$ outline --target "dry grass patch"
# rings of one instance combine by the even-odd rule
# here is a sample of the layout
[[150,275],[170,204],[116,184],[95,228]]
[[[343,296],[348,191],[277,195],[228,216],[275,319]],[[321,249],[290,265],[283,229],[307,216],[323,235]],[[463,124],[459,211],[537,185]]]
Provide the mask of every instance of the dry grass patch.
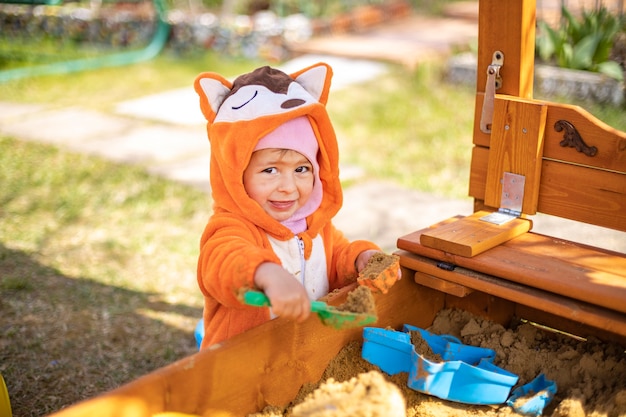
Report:
[[40,416],[111,389],[196,351],[193,330],[201,315],[202,299],[196,283],[195,272],[199,237],[211,209],[208,196],[196,190],[147,175],[142,169],[112,164],[96,159],[59,151],[51,147],[0,138],[0,161],[3,167],[3,186],[0,191],[0,370],[7,384],[15,416]]

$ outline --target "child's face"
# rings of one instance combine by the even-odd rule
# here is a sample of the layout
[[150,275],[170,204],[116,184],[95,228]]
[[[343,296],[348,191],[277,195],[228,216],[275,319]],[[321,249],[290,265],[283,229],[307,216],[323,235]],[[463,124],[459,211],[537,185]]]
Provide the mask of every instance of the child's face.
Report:
[[296,151],[280,149],[263,149],[253,152],[250,162],[243,175],[243,184],[248,195],[254,200],[273,218],[278,221],[283,221],[288,219],[301,207],[306,203],[312,193],[314,182],[313,166],[306,157]]

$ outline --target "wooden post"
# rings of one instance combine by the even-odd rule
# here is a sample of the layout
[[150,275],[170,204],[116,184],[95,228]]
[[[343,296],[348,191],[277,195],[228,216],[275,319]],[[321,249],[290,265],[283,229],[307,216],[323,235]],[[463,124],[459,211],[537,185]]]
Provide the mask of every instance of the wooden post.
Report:
[[[476,149],[491,147],[487,190],[489,211],[481,210],[485,205],[485,201],[475,201],[475,213],[459,221],[426,231],[420,236],[422,245],[467,257],[471,257],[529,231],[533,223],[520,217],[502,225],[495,225],[484,220],[491,210],[500,208],[503,172],[510,171],[527,177],[528,183],[525,189],[524,208],[531,213],[536,213],[540,163],[546,115],[546,107],[532,103],[534,68],[536,5],[534,0],[479,0],[479,28],[476,97],[473,140],[475,147],[472,159],[472,173],[476,171],[476,166],[485,162],[475,158],[481,155]],[[531,140],[511,144],[511,136],[520,137],[529,136]],[[496,95],[506,95],[508,100],[499,103],[507,105],[496,107]],[[485,196],[486,191],[480,190],[481,195]],[[497,66],[497,76],[493,72]],[[511,126],[516,129],[508,131]],[[489,132],[493,124],[494,130]]]
[[479,129],[487,77],[487,69],[492,62],[492,58],[495,51],[501,51],[504,56],[504,63],[500,71],[502,79],[502,87],[496,90],[496,94],[504,94],[529,99],[533,98],[534,61],[536,13],[536,7],[535,0],[479,0],[479,30],[477,67],[476,102],[474,125],[474,143],[489,147],[489,134],[483,132]]
[[494,117],[485,193],[485,202],[487,206],[498,207],[507,207],[502,200],[504,174],[509,173],[521,175],[526,179],[522,195],[518,196],[520,205],[518,210],[527,215],[536,214],[540,182],[544,135],[547,110],[547,105],[540,103],[514,98],[497,98],[495,102]]

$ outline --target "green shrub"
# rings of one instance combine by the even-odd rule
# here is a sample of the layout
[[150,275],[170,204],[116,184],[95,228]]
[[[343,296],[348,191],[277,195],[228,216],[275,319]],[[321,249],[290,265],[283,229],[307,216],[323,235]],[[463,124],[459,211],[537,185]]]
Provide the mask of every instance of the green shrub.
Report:
[[623,80],[623,68],[616,62],[610,59],[611,50],[616,36],[623,28],[622,19],[610,13],[604,6],[592,11],[583,11],[581,18],[577,19],[567,8],[562,8],[563,24],[558,28],[553,28],[545,22],[539,22],[539,29],[536,41],[536,49],[537,55],[543,62],[553,62],[560,67],[566,68],[599,72],[616,79]]

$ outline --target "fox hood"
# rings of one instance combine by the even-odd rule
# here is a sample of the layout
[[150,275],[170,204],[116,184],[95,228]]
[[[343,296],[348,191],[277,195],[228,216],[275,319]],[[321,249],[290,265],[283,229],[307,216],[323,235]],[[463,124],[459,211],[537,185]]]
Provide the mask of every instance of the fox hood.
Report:
[[218,74],[209,72],[200,74],[195,80],[194,87],[200,98],[200,106],[207,123],[207,130],[211,148],[210,175],[215,214],[228,212],[246,219],[270,235],[280,240],[285,240],[293,237],[291,230],[271,217],[246,193],[243,183],[243,174],[250,160],[253,151],[259,140],[285,122],[302,116],[307,117],[317,138],[319,149],[318,155],[319,175],[323,189],[323,196],[319,209],[307,217],[307,233],[311,239],[315,237],[340,209],[342,204],[342,192],[339,177],[338,147],[335,133],[326,110],[332,74],[332,70],[327,64],[319,63],[290,74],[266,66],[240,76],[231,82]]

